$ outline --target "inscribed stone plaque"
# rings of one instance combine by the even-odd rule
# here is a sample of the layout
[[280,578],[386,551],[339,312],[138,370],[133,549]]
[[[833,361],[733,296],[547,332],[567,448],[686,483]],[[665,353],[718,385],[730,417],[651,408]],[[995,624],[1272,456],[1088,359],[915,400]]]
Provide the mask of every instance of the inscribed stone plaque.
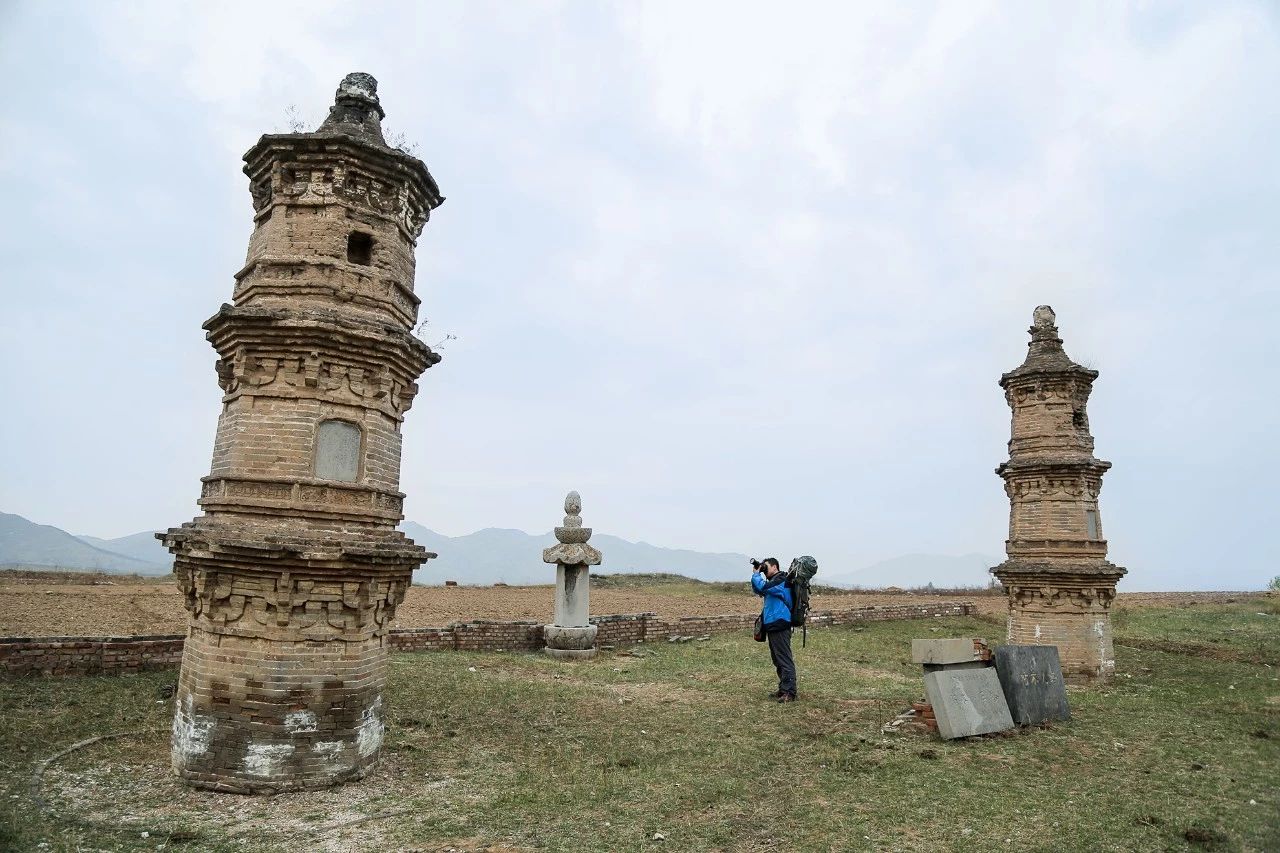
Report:
[[315,473],[316,478],[350,482],[358,480],[360,459],[361,431],[355,424],[338,420],[326,420],[319,425],[316,444]]
[[985,667],[980,669],[950,669],[927,673],[924,677],[927,699],[933,708],[940,734],[945,740],[1006,730],[1014,726],[995,668]]
[[995,650],[996,670],[1013,720],[1019,725],[1035,725],[1057,720],[1070,720],[1070,715],[1057,647],[1037,645],[1003,645]]

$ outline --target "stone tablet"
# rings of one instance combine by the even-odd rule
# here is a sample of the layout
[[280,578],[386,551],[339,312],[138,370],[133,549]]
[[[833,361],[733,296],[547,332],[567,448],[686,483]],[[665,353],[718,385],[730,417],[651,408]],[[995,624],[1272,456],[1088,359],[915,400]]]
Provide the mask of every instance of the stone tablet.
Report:
[[[912,662],[931,665],[963,663],[978,660],[979,654],[973,638],[961,638],[957,639],[912,639]],[[978,643],[985,643],[981,639]]]
[[1012,728],[1014,724],[995,670],[991,666],[978,669],[944,670],[928,673],[924,677],[927,699],[933,707],[941,737],[948,739],[998,732]]
[[318,425],[314,469],[316,478],[356,483],[359,477],[362,435],[360,428],[352,423],[340,420],[325,420]]
[[996,669],[1013,720],[1020,725],[1036,725],[1051,721],[1070,720],[1070,715],[1057,647],[1036,645],[1003,645],[995,650]]

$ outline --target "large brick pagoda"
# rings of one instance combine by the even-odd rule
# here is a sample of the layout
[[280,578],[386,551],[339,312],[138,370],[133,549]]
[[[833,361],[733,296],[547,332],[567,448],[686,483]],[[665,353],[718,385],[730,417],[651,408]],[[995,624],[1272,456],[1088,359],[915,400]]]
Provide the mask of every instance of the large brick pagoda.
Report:
[[255,215],[246,264],[236,275],[233,300],[203,325],[218,355],[217,375],[223,394],[210,475],[203,479],[200,517],[158,536],[176,557],[174,567],[190,616],[176,699],[171,758],[178,776],[197,786],[240,792],[268,792],[317,788],[364,775],[377,759],[384,731],[382,697],[389,627],[415,568],[434,556],[397,531],[404,496],[399,490],[402,421],[418,390],[415,380],[440,358],[412,334],[420,300],[413,292],[416,242],[433,208],[444,200],[424,163],[385,144],[375,78],[358,72],[342,79],[329,115],[315,132],[264,135],[244,156]]
[[1127,571],[1109,562],[1097,500],[1104,474],[1112,465],[1096,458],[1086,408],[1097,372],[1072,362],[1064,351],[1050,306],[1035,308],[1028,355],[1022,365],[1002,376],[1000,382],[1013,415],[1008,461],[997,467],[1011,502],[1007,560],[991,570],[1007,590],[1009,598],[1007,640],[1015,644],[1057,645],[1065,676],[1077,680],[1110,677],[1115,665],[1109,613],[1117,582]]

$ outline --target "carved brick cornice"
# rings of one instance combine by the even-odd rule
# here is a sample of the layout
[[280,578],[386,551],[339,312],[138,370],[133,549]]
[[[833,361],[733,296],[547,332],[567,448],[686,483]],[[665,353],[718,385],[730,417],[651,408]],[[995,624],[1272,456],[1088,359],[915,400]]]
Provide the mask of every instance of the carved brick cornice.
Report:
[[1011,558],[991,570],[1008,592],[1010,610],[1050,613],[1075,612],[1105,613],[1115,598],[1116,583],[1125,573],[1124,568],[1102,560],[1065,564],[1061,562],[1041,562]]
[[194,559],[242,571],[307,571],[314,574],[339,576],[352,572],[361,575],[393,577],[404,570],[414,568],[437,555],[416,544],[400,531],[388,528],[374,529],[311,530],[306,528],[240,519],[233,524],[222,524],[215,518],[202,516],[179,527],[158,533],[156,537],[179,559]]
[[1017,456],[999,465],[994,471],[1008,482],[1035,479],[1050,479],[1083,478],[1088,481],[1097,481],[1099,490],[1102,475],[1112,467],[1111,463],[1083,453],[1069,455],[1058,453],[1031,457]]
[[1063,587],[1048,585],[1034,585],[1015,584],[1010,590],[1011,604],[1021,609],[1049,613],[1066,611],[1097,612],[1101,613],[1109,610],[1116,594],[1114,585]]
[[1100,493],[1102,482],[1101,473],[1094,474],[1064,471],[1056,467],[1042,472],[1033,472],[1018,469],[1001,471],[1005,479],[1005,492],[1012,499],[1046,500],[1082,498],[1096,500]]
[[1029,374],[1017,376],[1004,375],[1010,379],[1001,383],[1005,391],[1005,398],[1012,408],[1031,405],[1060,403],[1074,405],[1084,405],[1090,396],[1096,372],[1091,376],[1074,371]]
[[284,641],[335,641],[362,642],[385,634],[394,621],[396,609],[403,599],[411,577],[386,578],[382,577],[363,578],[316,576],[305,571],[272,573],[240,572],[180,558],[173,568],[193,626],[212,633]]
[[263,255],[255,258],[237,273],[234,300],[236,305],[253,305],[263,299],[317,299],[335,306],[354,306],[362,309],[388,313],[409,329],[416,321],[420,298],[407,286],[391,277],[380,277],[370,274],[369,267],[340,260],[294,256]]
[[339,133],[266,134],[245,155],[245,174],[250,178],[250,190],[256,212],[261,215],[276,204],[344,204],[395,220],[408,240],[416,243],[433,209],[445,201],[424,163],[411,155]]
[[1006,400],[1012,407],[1054,403],[1081,404],[1087,402],[1098,374],[1094,371],[1078,367],[1072,369],[1027,373],[1005,373],[999,383],[1005,391]]
[[406,330],[324,311],[305,311],[224,305],[221,311],[204,324],[208,338],[222,357],[215,366],[225,402],[244,394],[290,398],[304,398],[360,405],[402,420],[419,388],[414,380],[431,365],[439,362],[441,357]]
[[1033,460],[1047,458],[1073,459],[1077,461],[1092,459],[1095,443],[1092,436],[1075,432],[1066,433],[1056,432],[1046,432],[1039,434],[1018,436],[1010,439],[1008,443],[1011,459],[1016,460]]
[[419,390],[419,386],[376,366],[350,364],[350,359],[316,354],[305,356],[283,355],[277,350],[257,354],[247,349],[239,349],[231,359],[220,359],[215,365],[219,385],[224,392],[223,403],[244,396],[261,396],[290,399],[314,399],[332,403],[358,406],[379,411],[396,420],[403,420]]
[[1092,558],[1082,555],[1046,558],[1033,556],[1011,555],[1006,561],[990,570],[1007,587],[1018,584],[1034,585],[1049,584],[1057,586],[1084,585],[1088,586],[1113,585],[1127,573],[1126,569],[1100,558]]
[[294,517],[377,523],[392,527],[403,518],[403,492],[384,490],[361,484],[341,484],[323,480],[301,480],[293,478],[207,476],[202,479],[202,492],[198,503],[205,512],[249,512],[265,516]]
[[1047,539],[1017,538],[1006,540],[1006,552],[1011,559],[1026,559],[1034,561],[1043,561],[1102,560],[1106,555],[1108,545],[1106,539]]
[[1106,613],[1114,600],[1116,582],[1126,571],[1109,563],[1104,565],[1109,568],[1104,572],[1075,572],[1059,568],[1053,569],[1032,570],[1028,563],[1021,566],[1008,562],[992,570],[1007,590],[1011,607],[1019,610],[1049,614],[1056,613],[1085,612]]

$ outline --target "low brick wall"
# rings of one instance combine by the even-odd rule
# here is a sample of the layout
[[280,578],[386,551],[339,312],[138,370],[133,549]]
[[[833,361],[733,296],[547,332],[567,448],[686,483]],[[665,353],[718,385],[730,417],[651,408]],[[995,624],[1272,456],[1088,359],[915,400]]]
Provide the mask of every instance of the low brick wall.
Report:
[[[0,674],[35,675],[127,674],[179,666],[185,637],[181,635],[105,637],[0,638]],[[446,651],[535,651],[543,647],[541,623],[530,621],[469,621],[438,627],[392,630],[388,636],[389,648],[396,652]],[[646,642],[660,642],[676,636],[696,636],[751,631],[755,613],[704,617],[687,617],[665,620],[652,613],[595,616],[590,621],[598,627],[597,644],[601,646],[628,646]],[[810,628],[865,622],[970,615],[977,611],[970,601],[931,604],[875,606],[833,611],[812,611],[809,617]]]
[[622,614],[591,617],[590,621],[598,627],[596,645],[629,646],[645,642],[649,637],[650,626],[657,620],[657,613],[640,613],[638,614]]
[[170,668],[180,664],[185,637],[181,635],[158,636],[22,638],[18,637],[0,638],[0,673],[19,675],[32,674],[59,675],[84,674],[127,674],[150,670]]

